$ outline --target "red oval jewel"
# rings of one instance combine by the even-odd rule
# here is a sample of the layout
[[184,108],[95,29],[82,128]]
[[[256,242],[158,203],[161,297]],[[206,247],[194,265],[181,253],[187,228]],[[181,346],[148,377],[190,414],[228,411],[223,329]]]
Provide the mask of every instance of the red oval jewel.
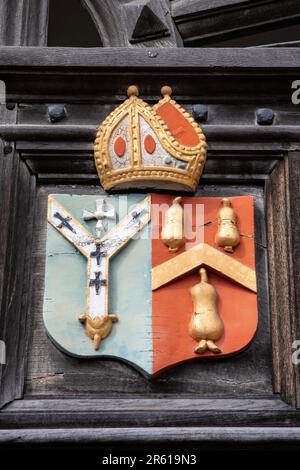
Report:
[[156,148],[156,143],[152,136],[148,134],[145,139],[144,142],[144,146],[148,154],[153,154]]
[[116,140],[114,144],[114,150],[117,156],[119,157],[123,157],[125,153],[126,149],[126,143],[123,137],[119,136]]

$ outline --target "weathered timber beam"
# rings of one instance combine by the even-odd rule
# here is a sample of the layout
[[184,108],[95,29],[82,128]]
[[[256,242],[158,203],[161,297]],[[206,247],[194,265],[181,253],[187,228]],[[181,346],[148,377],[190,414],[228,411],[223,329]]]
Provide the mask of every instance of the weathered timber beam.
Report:
[[[203,125],[202,128],[207,138],[213,141],[242,141],[253,140],[257,142],[269,142],[275,140],[279,142],[300,142],[300,126],[283,126],[279,125],[266,127],[242,125]],[[12,140],[20,140],[27,141],[35,139],[51,141],[60,141],[64,140],[81,141],[93,141],[97,131],[97,126],[91,125],[42,125],[18,124],[12,125],[0,124],[0,136],[5,139]]]
[[172,8],[172,15],[186,46],[201,46],[215,43],[272,29],[298,23],[300,15],[300,3],[296,0],[252,0],[180,0],[173,3]]

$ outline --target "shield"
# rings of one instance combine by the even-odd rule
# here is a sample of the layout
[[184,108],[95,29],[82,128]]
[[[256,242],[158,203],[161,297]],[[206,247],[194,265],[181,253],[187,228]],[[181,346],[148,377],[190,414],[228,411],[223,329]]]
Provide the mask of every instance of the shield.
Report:
[[[240,243],[232,253],[226,253],[216,242],[215,238],[218,227],[217,216],[222,198],[183,197],[182,202],[185,213],[185,224],[190,226],[189,236],[176,252],[168,250],[161,237],[164,215],[174,196],[163,194],[132,194],[103,196],[105,204],[99,195],[51,194],[48,201],[48,217],[45,286],[43,315],[47,334],[56,346],[67,354],[81,358],[98,358],[107,357],[120,359],[139,369],[145,375],[153,377],[170,367],[188,360],[214,359],[238,353],[247,347],[255,335],[258,319],[255,273],[254,228],[254,202],[252,196],[231,197],[237,215],[240,234]],[[217,292],[216,307],[224,325],[224,332],[217,342],[220,351],[217,355],[208,349],[200,355],[195,352],[195,339],[189,333],[191,318],[195,311],[191,290],[199,281],[199,269],[204,266],[207,270],[209,282]],[[104,233],[99,234],[99,220]]]

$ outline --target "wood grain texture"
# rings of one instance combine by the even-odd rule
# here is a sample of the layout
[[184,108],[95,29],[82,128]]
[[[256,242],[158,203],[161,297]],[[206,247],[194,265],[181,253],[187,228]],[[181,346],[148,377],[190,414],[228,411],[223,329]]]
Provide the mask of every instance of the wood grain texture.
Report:
[[[8,226],[9,212],[7,210],[10,206],[11,199],[13,190],[12,185],[14,165],[14,158],[12,154],[5,155],[5,147],[8,143],[1,139],[0,140],[0,211],[2,219],[0,234],[0,305],[1,305],[3,298],[5,286],[5,269],[7,261],[7,246],[9,239],[9,224]],[[0,105],[0,122],[14,123],[16,120],[16,110],[12,111],[13,112],[8,111],[5,105]],[[10,143],[12,149],[13,151],[13,147]]]
[[74,398],[64,399],[50,398],[26,399],[22,401],[16,401],[5,408],[0,414],[0,429],[5,428],[7,422],[10,427],[24,429],[40,427],[50,427],[54,428],[67,427],[95,427],[110,428],[142,426],[169,426],[174,428],[185,426],[206,426],[209,420],[215,426],[279,426],[284,422],[286,426],[299,426],[299,413],[293,408],[284,403],[279,399],[264,399],[259,397],[239,399],[234,398],[228,399],[213,398],[203,399],[183,397],[182,398],[159,396],[152,398],[148,398],[138,395],[133,398],[127,397],[122,398],[116,397],[96,399],[84,398]]
[[[107,98],[106,103],[66,103],[67,117],[61,121],[60,125],[93,125],[98,126],[123,100],[123,96],[112,96]],[[257,108],[256,103],[251,103],[246,105],[225,103],[221,104],[207,103],[207,110],[208,114],[206,122],[200,123],[201,128],[204,124],[207,127],[225,125],[254,126],[255,115]],[[40,103],[23,103],[19,106],[18,115],[18,123],[24,125],[40,125],[45,124],[49,125],[48,106]],[[300,125],[300,111],[299,107],[289,104],[284,104],[278,103],[272,106],[275,116],[274,124],[281,126],[296,126]],[[152,106],[161,98],[159,89],[156,89],[156,96],[145,96],[145,100]],[[189,114],[193,115],[195,104],[191,101],[183,105]],[[265,126],[261,129],[265,129],[268,134],[272,128]],[[177,98],[178,90],[174,91],[174,98]],[[52,129],[58,125],[52,124]]]
[[[289,274],[290,294],[290,306],[292,318],[291,320],[292,338],[293,341],[300,341],[300,299],[298,286],[300,285],[300,240],[298,222],[300,219],[300,206],[299,202],[300,180],[300,156],[299,152],[290,152],[285,163],[286,172],[287,198],[287,211],[289,260],[290,270]],[[299,365],[294,364],[295,382],[295,402],[297,407],[300,408],[300,370]]]
[[49,0],[1,0],[0,7],[0,46],[45,46],[47,42],[48,16],[48,8]]
[[1,199],[5,205],[2,212],[1,235],[1,247],[5,252],[1,273],[2,283],[1,314],[0,318],[1,326],[1,339],[6,343],[6,351],[7,363],[1,366],[0,407],[16,398],[21,398],[23,392],[26,349],[27,351],[28,326],[27,322],[30,305],[31,247],[33,228],[33,210],[35,202],[35,179],[29,172],[24,162],[20,161],[19,157],[14,151],[9,155],[5,156],[4,167],[0,175],[6,179],[0,185],[3,195]]
[[[69,141],[93,141],[97,130],[98,125],[57,125],[53,127],[45,123],[45,124],[24,125],[20,124],[16,125],[0,125],[0,134],[7,139],[34,140],[34,139],[56,141],[64,140]],[[212,126],[202,125],[202,129],[206,136],[213,141],[220,141],[224,142],[234,140],[238,142],[252,139],[258,142],[267,142],[280,139],[283,142],[299,142],[299,126],[280,126],[264,128],[255,126],[251,126],[231,125],[233,126],[223,125]]]
[[[15,68],[26,66],[29,71],[35,69],[41,72],[46,67],[57,67],[62,69],[67,66],[69,72],[79,67],[91,67],[90,71],[103,67],[102,73],[116,75],[120,70],[131,69],[136,66],[138,70],[147,69],[159,73],[170,70],[182,73],[187,72],[199,73],[199,69],[203,72],[216,67],[223,71],[222,80],[226,78],[224,72],[238,74],[244,69],[249,75],[254,71],[258,72],[267,69],[274,71],[281,71],[283,75],[288,74],[294,69],[300,69],[299,59],[300,51],[294,48],[282,48],[278,50],[269,48],[236,48],[234,55],[230,48],[225,49],[213,48],[151,48],[152,56],[148,50],[136,48],[117,47],[111,48],[71,48],[55,47],[45,49],[41,47],[30,48],[2,47],[0,51],[1,67],[2,72],[7,67]],[[258,98],[253,95],[253,99]]]
[[[292,343],[297,337],[297,328],[298,316],[295,295],[294,273],[293,268],[297,270],[297,235],[295,239],[293,226],[297,218],[297,206],[293,199],[297,198],[296,187],[292,185],[297,179],[297,170],[298,160],[296,156],[291,156],[291,166],[295,168],[292,174],[288,157],[274,171],[267,185],[266,192],[267,218],[268,248],[269,282],[273,351],[275,393],[279,393],[286,402],[295,405],[299,399],[298,391],[296,395],[296,379],[297,369],[292,362]],[[296,253],[293,252],[293,243],[296,243],[295,249]],[[290,182],[293,188],[291,193]]]
[[172,3],[172,15],[182,37],[185,45],[201,46],[262,31],[297,23],[300,15],[300,10],[299,3],[294,0],[286,0],[283,2],[279,0],[261,0],[257,1],[241,0],[215,0],[211,1],[201,0],[179,0]]
[[64,428],[54,429],[49,428],[22,430],[11,429],[5,430],[0,430],[0,441],[3,448],[21,448],[32,447],[53,448],[53,444],[57,443],[68,448],[76,448],[85,446],[89,449],[115,448],[129,451],[127,446],[138,448],[143,445],[148,450],[164,452],[169,447],[180,446],[180,449],[214,450],[243,449],[286,449],[299,449],[300,437],[300,431],[298,427],[225,427],[182,427],[178,428],[172,427],[148,427],[128,427],[124,433],[124,428],[114,428],[108,429],[98,428],[92,429],[86,428],[73,428],[69,430]]
[[300,51],[296,48],[279,48],[237,49],[233,55],[229,49],[165,48],[148,50],[137,48],[96,48],[90,49],[48,48],[26,48],[2,47],[0,51],[0,68],[1,78],[6,82],[10,100],[25,103],[39,102],[43,103],[56,102],[105,103],[124,99],[128,84],[135,83],[140,86],[141,97],[156,99],[163,82],[169,84],[174,90],[174,95],[178,101],[193,103],[238,104],[253,103],[267,105],[275,102],[291,106],[291,83],[300,73]]

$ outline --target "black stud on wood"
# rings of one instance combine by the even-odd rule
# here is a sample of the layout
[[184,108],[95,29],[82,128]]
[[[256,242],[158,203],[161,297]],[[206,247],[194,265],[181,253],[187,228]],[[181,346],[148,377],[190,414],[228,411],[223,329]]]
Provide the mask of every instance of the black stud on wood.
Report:
[[198,122],[206,122],[208,117],[208,110],[207,106],[199,104],[193,106],[193,115],[194,119]]
[[273,110],[269,108],[261,108],[256,110],[256,116],[257,124],[262,125],[272,125],[274,120],[275,114]]
[[48,116],[51,123],[59,122],[60,121],[66,118],[67,115],[66,108],[64,105],[52,105],[48,106]]
[[7,155],[12,153],[13,151],[13,147],[11,143],[7,142],[5,142],[3,148],[4,155]]
[[6,103],[6,106],[7,110],[12,111],[15,109],[16,105],[16,103]]
[[167,26],[152,10],[147,3],[143,8],[137,21],[130,41],[132,43],[153,39],[159,38],[169,34],[169,30]]

